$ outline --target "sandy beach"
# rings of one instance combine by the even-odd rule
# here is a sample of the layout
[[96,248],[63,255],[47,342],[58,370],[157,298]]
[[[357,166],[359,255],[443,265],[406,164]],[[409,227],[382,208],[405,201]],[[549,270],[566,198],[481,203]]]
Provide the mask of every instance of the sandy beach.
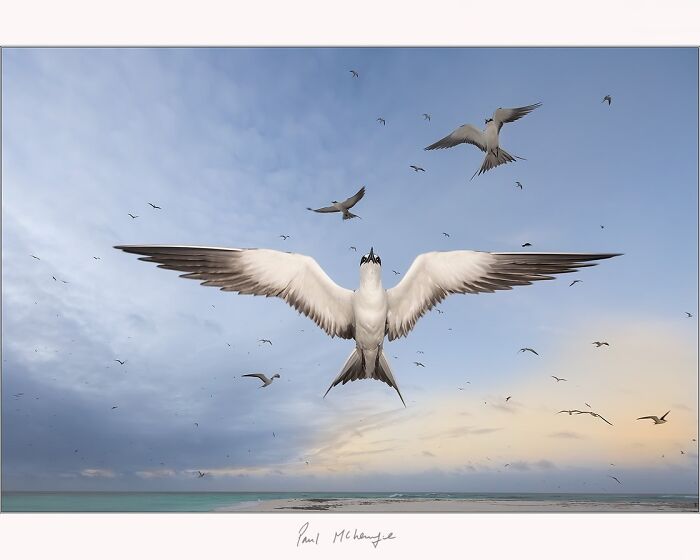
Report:
[[276,513],[325,512],[358,513],[476,513],[485,512],[506,513],[529,512],[555,513],[572,512],[698,512],[697,504],[684,505],[676,502],[664,502],[656,504],[620,502],[547,501],[509,500],[447,499],[412,499],[392,498],[370,499],[365,498],[357,499],[352,498],[340,499],[311,498],[300,499],[264,500],[259,502],[250,502],[220,508],[216,511]]

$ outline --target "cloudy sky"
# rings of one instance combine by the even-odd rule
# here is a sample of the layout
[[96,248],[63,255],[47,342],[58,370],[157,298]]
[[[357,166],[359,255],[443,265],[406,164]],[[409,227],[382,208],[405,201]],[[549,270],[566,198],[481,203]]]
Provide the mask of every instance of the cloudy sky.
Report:
[[[2,65],[2,479],[3,489],[154,490],[545,491],[697,492],[697,95],[697,49],[341,49],[3,50]],[[312,255],[338,284],[355,289],[360,255],[372,246],[382,258],[385,286],[391,286],[419,253],[434,250],[518,251],[526,241],[537,251],[621,252],[625,255],[576,274],[506,292],[452,297],[420,321],[409,337],[384,346],[408,407],[384,384],[366,381],[338,387],[322,398],[352,348],[352,342],[331,338],[280,301],[221,293],[113,250],[112,245],[153,243],[272,248]],[[468,121],[480,126],[494,109],[541,102],[544,106],[501,132],[502,147],[523,159],[469,181],[483,157],[472,145],[431,153],[422,149]],[[352,194],[363,184],[368,190],[352,221],[306,211]],[[282,375],[266,390],[240,375],[257,371]],[[585,402],[615,425],[587,415],[556,414],[561,409],[587,409]],[[669,411],[669,422],[661,427],[635,418]],[[593,340],[607,340],[611,346],[595,349]],[[525,346],[537,349],[539,356],[517,351]],[[196,480],[196,469],[212,475]]]

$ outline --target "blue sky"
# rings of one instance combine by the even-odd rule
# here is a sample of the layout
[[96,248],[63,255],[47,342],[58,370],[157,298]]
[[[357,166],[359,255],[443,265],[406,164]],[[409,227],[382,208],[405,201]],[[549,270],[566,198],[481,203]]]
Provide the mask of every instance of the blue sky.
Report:
[[[581,489],[581,480],[602,491],[618,491],[603,481],[608,474],[624,475],[628,491],[696,491],[697,322],[684,316],[697,310],[698,56],[696,49],[346,49],[329,49],[3,50],[3,273],[2,464],[4,489],[171,489],[526,490]],[[280,301],[219,293],[111,249],[114,244],[153,243],[272,248],[312,255],[337,283],[355,289],[360,255],[372,246],[382,259],[386,287],[423,251],[463,249],[514,251],[529,241],[535,251],[621,252],[625,255],[575,275],[499,293],[452,297],[419,322],[408,338],[385,345],[408,409],[385,384],[358,381],[323,394],[352,348],[351,342],[332,339]],[[422,149],[466,122],[480,126],[494,109],[540,102],[543,107],[501,130],[501,146],[524,159],[470,180],[483,155],[471,145],[429,153]],[[363,184],[368,192],[355,209],[361,221],[305,211],[353,194]],[[603,416],[615,418],[613,429],[553,414],[596,398]],[[633,418],[672,410],[675,422],[651,431]],[[265,391],[240,375],[255,370],[283,376]],[[566,389],[548,383],[557,371],[572,381]],[[490,464],[499,460],[523,467],[509,472]],[[608,339],[612,347],[598,352],[589,342]],[[540,358],[517,353],[522,346],[537,348]],[[512,393],[514,407],[503,411],[502,399]],[[419,349],[426,369],[413,367]],[[194,481],[193,470],[213,473]]]

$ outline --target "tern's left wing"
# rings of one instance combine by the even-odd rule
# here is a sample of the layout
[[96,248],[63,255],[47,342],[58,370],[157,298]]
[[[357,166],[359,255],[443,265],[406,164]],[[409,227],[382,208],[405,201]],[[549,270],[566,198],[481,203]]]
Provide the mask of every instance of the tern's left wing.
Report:
[[523,117],[542,105],[542,103],[536,103],[528,106],[513,108],[500,108],[495,111],[493,115],[493,120],[497,123],[499,132],[504,123],[512,122]]
[[311,319],[331,337],[352,338],[354,334],[354,316],[352,308],[352,291],[341,287],[334,283],[311,256],[265,249],[248,249],[151,245],[147,246],[120,246],[114,247],[129,253],[144,255],[140,260],[159,263],[159,268],[187,272],[180,277],[201,280],[203,285],[219,287],[223,291],[282,298],[291,306]]
[[342,202],[341,205],[343,208],[348,209],[352,208],[357,202],[362,199],[365,193],[365,187],[363,186],[356,194]]
[[534,281],[554,279],[554,274],[575,272],[580,268],[594,266],[593,261],[613,257],[617,254],[519,253],[495,253],[471,251],[427,252],[416,258],[402,280],[394,288],[387,290],[388,308],[386,331],[390,341],[407,335],[420,317],[450,294],[476,293],[510,289],[514,286],[530,284]]

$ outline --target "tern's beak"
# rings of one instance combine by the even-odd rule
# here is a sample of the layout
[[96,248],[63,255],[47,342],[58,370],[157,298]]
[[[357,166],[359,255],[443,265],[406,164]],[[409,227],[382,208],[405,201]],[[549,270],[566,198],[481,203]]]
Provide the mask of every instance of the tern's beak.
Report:
[[368,256],[368,259],[373,262],[374,262],[375,259],[374,258],[373,248],[372,247]]

